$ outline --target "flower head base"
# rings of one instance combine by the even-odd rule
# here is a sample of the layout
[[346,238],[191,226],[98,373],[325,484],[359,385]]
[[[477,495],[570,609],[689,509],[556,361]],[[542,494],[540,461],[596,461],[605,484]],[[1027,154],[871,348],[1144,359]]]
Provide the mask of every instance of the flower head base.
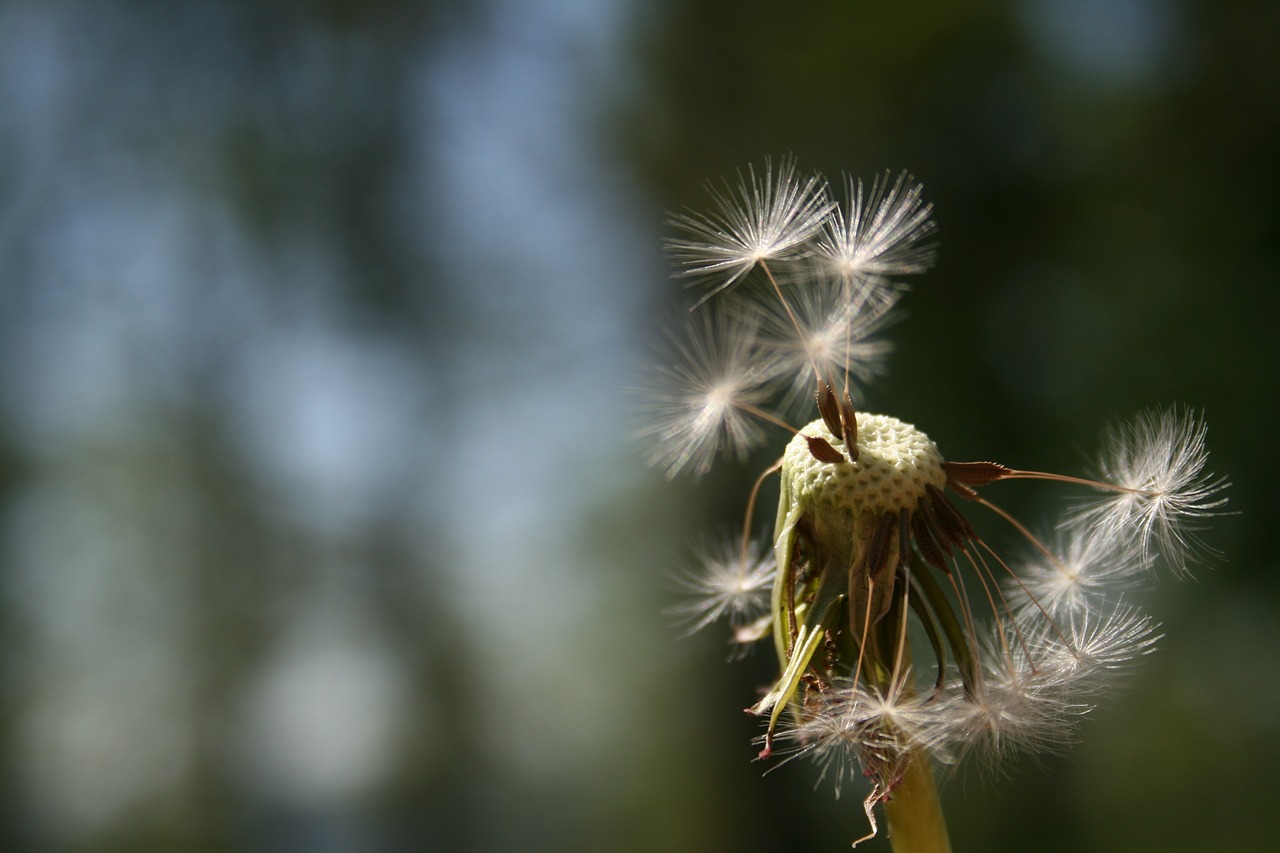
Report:
[[[884,804],[896,836],[907,824],[947,843],[928,768],[930,760],[950,763],[976,751],[992,763],[1013,752],[1059,749],[1076,738],[1076,726],[1131,663],[1152,651],[1159,627],[1121,595],[1160,561],[1181,573],[1208,553],[1197,532],[1223,505],[1226,481],[1206,473],[1205,422],[1185,411],[1157,412],[1110,432],[1098,480],[1012,468],[988,461],[949,461],[923,431],[894,417],[859,412],[853,403],[886,345],[869,338],[885,324],[902,289],[890,278],[920,272],[932,261],[930,208],[906,177],[875,182],[870,193],[848,180],[849,210],[831,204],[821,178],[799,179],[790,160],[760,183],[751,169],[735,197],[715,193],[716,214],[675,216],[674,223],[699,238],[668,244],[680,261],[710,287],[696,308],[704,317],[673,342],[649,392],[647,436],[658,439],[651,458],[669,474],[706,474],[720,449],[742,458],[775,428],[793,436],[765,476],[780,472],[780,498],[769,561],[751,540],[756,481],[738,544],[704,554],[704,574],[685,585],[701,599],[678,613],[695,630],[727,615],[740,645],[771,638],[780,665],[777,679],[750,711],[766,721],[761,758],[771,757],[776,747],[815,759],[839,783],[857,766],[872,785],[864,804],[874,834],[876,809]],[[1001,481],[1030,479],[1091,489],[1104,497],[1068,515],[1048,542],[985,496]],[[994,513],[1024,545],[1025,560],[1009,560],[974,530],[961,506]],[[817,419],[798,429],[786,421],[804,386],[811,388]],[[759,268],[764,287],[733,287]],[[767,611],[761,609],[764,585],[771,585]]]
[[[930,507],[946,481],[941,454],[923,432],[890,416],[859,415],[856,461],[824,462],[815,457],[808,444],[814,436],[834,446],[842,443],[820,419],[803,428],[787,446],[782,461],[782,489],[776,531],[779,557],[789,566],[798,547],[808,554],[821,542],[824,559],[841,566],[854,567],[861,580],[847,585],[849,623],[860,638],[870,622],[880,621],[889,608],[899,564],[909,557],[913,526],[929,525]],[[789,612],[780,612],[783,622],[779,636],[793,632]],[[787,547],[797,536],[810,540]]]

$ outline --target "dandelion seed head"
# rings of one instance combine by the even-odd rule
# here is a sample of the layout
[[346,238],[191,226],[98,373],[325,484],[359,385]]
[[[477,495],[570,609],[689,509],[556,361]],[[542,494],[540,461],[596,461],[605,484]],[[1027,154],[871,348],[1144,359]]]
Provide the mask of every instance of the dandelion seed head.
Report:
[[783,457],[783,477],[796,501],[819,507],[831,507],[856,513],[895,514],[901,510],[914,510],[930,487],[941,488],[946,482],[941,455],[933,442],[914,426],[889,416],[860,413],[858,417],[857,461],[830,465],[815,459],[804,436],[819,436],[833,445],[843,444],[843,440],[833,435],[821,419],[810,423],[789,443]]
[[[1226,481],[1206,473],[1205,422],[1184,409],[1149,413],[1108,433],[1099,480],[1017,469],[990,461],[948,462],[924,432],[894,417],[861,412],[861,386],[879,375],[890,346],[880,338],[905,290],[893,277],[921,272],[933,262],[931,207],[909,175],[882,176],[869,187],[847,178],[845,207],[833,204],[820,177],[800,178],[791,159],[713,191],[713,212],[672,216],[684,236],[667,244],[683,275],[707,286],[699,305],[762,266],[769,287],[736,289],[688,320],[684,334],[671,339],[647,398],[651,459],[669,474],[705,474],[718,454],[742,456],[764,439],[761,423],[787,426],[780,414],[815,403],[820,417],[795,432],[771,472],[781,476],[772,551],[746,540],[761,480],[751,491],[743,535],[700,544],[697,567],[681,581],[692,599],[672,612],[691,632],[726,619],[739,646],[771,638],[780,665],[776,679],[749,710],[766,720],[761,760],[779,743],[786,761],[810,757],[837,787],[858,769],[872,786],[864,804],[873,836],[876,809],[903,793],[928,759],[950,764],[972,752],[993,768],[1008,754],[1058,751],[1078,738],[1079,725],[1128,668],[1155,648],[1159,626],[1127,600],[1159,556],[1179,572],[1208,552],[1196,531],[1224,506]],[[1037,480],[1095,488],[1102,498],[1069,514],[1043,539],[986,495],[1001,480]],[[1025,543],[1023,560],[1012,563],[972,525],[962,508],[993,512]]]

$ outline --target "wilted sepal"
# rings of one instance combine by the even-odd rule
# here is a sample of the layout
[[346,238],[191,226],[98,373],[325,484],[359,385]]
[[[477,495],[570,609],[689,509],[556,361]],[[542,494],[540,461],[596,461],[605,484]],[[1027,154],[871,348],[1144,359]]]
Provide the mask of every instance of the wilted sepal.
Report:
[[799,567],[796,561],[799,530],[806,517],[806,507],[783,478],[774,555],[778,564],[772,601],[774,641],[782,669],[780,677],[768,694],[747,711],[757,715],[770,714],[766,746],[761,757],[768,757],[770,737],[782,712],[792,700],[821,643],[840,615],[838,604],[843,600],[848,566],[837,563],[827,563],[816,581],[798,579]]

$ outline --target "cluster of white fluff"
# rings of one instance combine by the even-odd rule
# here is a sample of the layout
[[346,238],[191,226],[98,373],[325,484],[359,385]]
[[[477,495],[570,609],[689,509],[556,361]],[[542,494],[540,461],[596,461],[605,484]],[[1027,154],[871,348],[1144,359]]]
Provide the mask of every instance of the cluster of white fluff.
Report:
[[[756,712],[770,717],[769,739],[814,759],[835,779],[867,775],[875,786],[867,808],[890,793],[908,756],[925,754],[948,764],[976,750],[992,761],[1014,752],[1058,749],[1075,739],[1079,718],[1093,709],[1121,671],[1153,649],[1159,627],[1133,604],[1131,588],[1161,563],[1177,574],[1208,553],[1196,531],[1225,504],[1225,480],[1207,474],[1206,426],[1196,412],[1176,409],[1149,412],[1106,433],[1095,481],[984,464],[948,469],[948,491],[963,506],[996,511],[1025,542],[1022,560],[1007,560],[964,526],[931,520],[939,498],[923,498],[919,519],[887,518],[901,540],[888,550],[899,589],[901,641],[881,662],[878,677],[862,655],[832,666],[836,633],[857,620],[822,622],[817,610],[825,589],[811,575],[821,569],[784,526],[784,507],[773,537],[753,539],[753,530],[701,543],[694,551],[699,567],[683,579],[691,598],[677,612],[690,631],[727,619],[739,645],[773,637],[783,673]],[[679,272],[697,291],[685,325],[670,334],[642,396],[651,461],[669,475],[704,475],[721,455],[739,457],[797,429],[790,421],[815,402],[829,429],[803,437],[820,464],[858,466],[853,427],[865,383],[881,374],[889,343],[879,338],[905,289],[896,278],[925,271],[933,260],[931,207],[908,175],[864,185],[846,178],[842,204],[820,176],[802,176],[790,158],[712,189],[712,211],[671,216],[682,236],[667,243]],[[1083,488],[1090,497],[1042,538],[979,494],[990,481],[1033,478]],[[948,600],[922,604],[923,573],[934,573]],[[840,567],[858,584],[858,564]]]

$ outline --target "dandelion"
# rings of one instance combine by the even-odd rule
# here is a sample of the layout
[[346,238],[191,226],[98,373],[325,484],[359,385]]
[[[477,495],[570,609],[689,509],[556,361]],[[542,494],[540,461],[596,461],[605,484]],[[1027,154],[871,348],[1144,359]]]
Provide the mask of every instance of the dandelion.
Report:
[[[683,580],[694,598],[676,613],[694,631],[727,617],[735,644],[771,643],[778,659],[778,675],[749,710],[762,720],[760,760],[811,758],[836,785],[859,776],[870,784],[862,805],[873,837],[882,812],[897,852],[950,850],[931,767],[976,755],[991,768],[1012,753],[1060,750],[1079,738],[1078,724],[1158,640],[1158,625],[1131,602],[1133,586],[1161,562],[1178,574],[1212,553],[1199,537],[1202,526],[1225,505],[1226,480],[1207,473],[1206,428],[1201,416],[1177,409],[1148,413],[1108,432],[1095,479],[947,458],[923,430],[894,417],[859,410],[865,385],[879,375],[887,344],[877,339],[904,290],[894,278],[923,271],[933,261],[931,207],[906,175],[864,186],[847,178],[845,207],[828,201],[820,178],[801,179],[789,159],[762,181],[749,169],[736,194],[715,193],[712,215],[683,214],[671,220],[693,237],[668,244],[684,272],[709,284],[682,336],[672,337],[646,397],[653,462],[669,474],[705,475],[720,452],[741,458],[776,434],[791,436],[747,497],[742,533],[731,542],[699,546],[700,569]],[[1096,497],[1062,519],[1052,536],[1041,537],[991,498],[1015,479],[1089,491]],[[770,559],[753,542],[754,507],[764,476],[781,481]],[[1021,559],[1007,558],[969,522],[970,511],[992,513],[1021,545]],[[806,395],[816,410],[810,422],[792,427],[786,415]],[[759,266],[767,288],[729,288]]]

